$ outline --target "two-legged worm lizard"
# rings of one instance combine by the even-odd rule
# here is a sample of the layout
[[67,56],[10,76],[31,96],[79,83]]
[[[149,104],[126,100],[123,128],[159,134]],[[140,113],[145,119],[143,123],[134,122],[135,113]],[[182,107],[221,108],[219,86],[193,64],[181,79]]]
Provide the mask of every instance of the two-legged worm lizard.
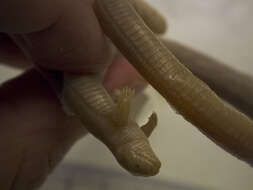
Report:
[[[229,152],[252,165],[253,161],[253,122],[245,115],[223,101],[203,82],[196,77],[176,59],[174,55],[156,38],[137,13],[131,4],[128,0],[96,0],[94,6],[95,11],[103,29],[106,34],[129,61],[148,82],[186,119],[194,125],[215,142]],[[75,80],[66,80],[65,91],[67,103],[80,117],[89,127],[88,129],[109,147],[120,163],[131,172],[143,175],[153,175],[157,169],[160,164],[153,164],[156,169],[151,168],[152,164],[148,164],[141,169],[138,160],[131,150],[136,148],[137,141],[148,144],[143,133],[138,132],[137,127],[131,127],[127,128],[122,132],[123,128],[117,127],[117,125],[109,126],[113,122],[108,122],[108,117],[104,118],[94,109],[89,109],[89,105],[81,101],[76,92],[80,86],[75,86]],[[127,134],[127,137],[131,137],[131,142],[128,147],[123,149],[120,153],[116,150],[118,146],[125,138],[119,138],[117,131]],[[146,151],[153,154],[146,154],[145,148],[138,152],[147,160],[153,159],[158,161],[149,146],[144,147],[149,147]],[[122,111],[122,115],[127,113],[127,111]],[[74,91],[72,85],[76,87]],[[76,100],[80,100],[79,105]],[[138,166],[132,163],[138,163]],[[136,172],[136,168],[140,169]],[[98,101],[97,104],[102,103]]]

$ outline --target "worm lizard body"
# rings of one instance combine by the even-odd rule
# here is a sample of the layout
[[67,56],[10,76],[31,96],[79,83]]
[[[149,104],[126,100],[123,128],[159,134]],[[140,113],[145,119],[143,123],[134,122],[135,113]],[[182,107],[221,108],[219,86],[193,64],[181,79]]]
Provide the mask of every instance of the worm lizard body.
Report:
[[127,87],[123,89],[118,96],[117,104],[115,104],[96,76],[75,76],[65,75],[65,84],[63,92],[63,96],[65,103],[74,113],[78,113],[77,115],[85,126],[87,130],[104,143],[111,151],[121,166],[126,169],[134,175],[149,176],[157,174],[160,168],[161,164],[151,148],[147,138],[149,137],[157,123],[157,119],[155,114],[152,114],[148,122],[140,128],[137,124],[129,118],[130,107],[131,99],[133,95],[133,91]]
[[253,122],[246,116],[221,100],[208,86],[196,77],[176,59],[174,55],[157,39],[141,19],[136,12],[132,5],[126,0],[96,0],[94,8],[103,29],[107,35],[130,62],[139,72],[154,88],[158,90],[161,95],[187,120],[193,124],[215,142],[234,155],[247,162],[253,165]]
[[165,39],[160,38],[161,40],[169,50],[173,52],[180,61],[184,65],[199,78],[209,85],[222,99],[228,102],[252,119],[253,119],[253,99],[252,101],[253,93],[253,77],[234,69],[226,65],[222,62],[211,57],[200,51],[195,50],[191,48],[173,40]]

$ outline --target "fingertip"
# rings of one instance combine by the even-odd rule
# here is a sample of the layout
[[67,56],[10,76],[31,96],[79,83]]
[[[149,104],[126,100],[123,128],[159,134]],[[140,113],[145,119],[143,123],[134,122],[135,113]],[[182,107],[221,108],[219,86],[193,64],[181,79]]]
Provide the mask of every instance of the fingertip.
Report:
[[138,92],[145,88],[147,86],[147,82],[145,80],[136,70],[132,65],[128,63],[128,61],[124,58],[120,56],[118,56],[115,60],[108,68],[104,78],[104,85],[108,92],[113,93],[115,89],[120,89],[127,86],[128,87],[135,89],[136,92]]

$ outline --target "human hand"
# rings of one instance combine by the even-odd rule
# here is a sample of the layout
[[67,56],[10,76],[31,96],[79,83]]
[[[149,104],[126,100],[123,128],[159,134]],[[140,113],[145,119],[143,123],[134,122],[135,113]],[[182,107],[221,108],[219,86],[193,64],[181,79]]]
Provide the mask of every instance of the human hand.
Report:
[[[105,68],[105,61],[112,59],[112,53],[108,42],[101,30],[92,8],[93,0],[78,1],[56,0],[52,1],[48,0],[39,1],[25,0],[20,1],[14,0],[2,0],[0,6],[0,32],[2,32],[0,39],[0,61],[8,65],[23,67],[40,67],[59,71],[85,73],[90,72],[99,72]],[[31,69],[22,75],[12,80],[7,82],[0,87],[0,116],[1,124],[0,163],[2,163],[0,173],[0,189],[11,189],[26,190],[33,189],[42,183],[50,172],[61,159],[68,150],[78,139],[86,134],[86,131],[79,121],[72,117],[66,116],[62,110],[61,105],[51,88],[41,75],[35,69]],[[104,83],[109,91],[126,85],[134,87],[144,87],[145,83],[132,67],[121,57],[117,56],[109,68],[105,77]],[[16,43],[23,49],[28,56],[24,56],[23,52],[16,45]]]

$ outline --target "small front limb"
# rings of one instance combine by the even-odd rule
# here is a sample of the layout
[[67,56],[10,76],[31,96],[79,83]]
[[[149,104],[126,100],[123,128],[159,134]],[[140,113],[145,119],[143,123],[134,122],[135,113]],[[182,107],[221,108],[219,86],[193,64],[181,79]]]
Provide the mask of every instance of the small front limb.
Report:
[[150,137],[150,136],[157,125],[157,115],[156,113],[152,113],[152,114],[149,118],[148,122],[141,127],[142,132],[143,131],[147,138]]
[[[133,98],[135,93],[134,90],[128,87],[126,87],[121,90],[119,90],[119,92],[117,96],[117,101],[113,115],[113,120],[117,125],[118,126],[125,126],[128,124],[131,107],[132,98]],[[141,129],[146,136],[148,138],[152,133],[157,124],[157,117],[156,113],[152,113],[152,114],[149,118],[148,122],[141,127]]]
[[118,95],[117,96],[116,104],[114,113],[113,113],[112,117],[113,121],[118,125],[116,126],[125,126],[128,124],[131,106],[132,98],[134,97],[135,93],[134,89],[128,88],[130,87],[126,87],[121,90],[120,90]]

